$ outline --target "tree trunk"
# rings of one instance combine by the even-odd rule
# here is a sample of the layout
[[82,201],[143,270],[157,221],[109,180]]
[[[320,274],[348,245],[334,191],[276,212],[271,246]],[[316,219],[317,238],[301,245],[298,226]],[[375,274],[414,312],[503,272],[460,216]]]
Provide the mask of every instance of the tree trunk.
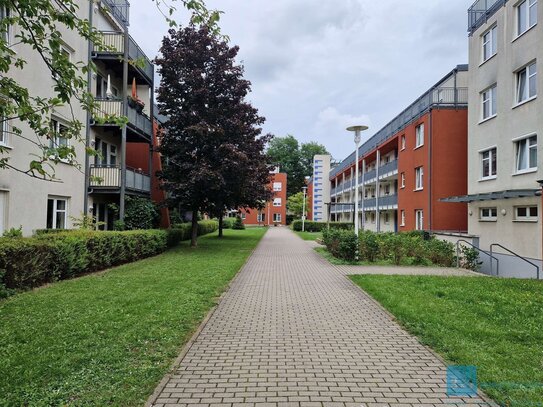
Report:
[[197,211],[192,211],[192,228],[191,241],[191,245],[192,249],[197,247],[198,227]]
[[223,220],[224,214],[221,213],[218,218],[218,228],[219,226],[218,233],[218,237],[221,238],[223,237]]

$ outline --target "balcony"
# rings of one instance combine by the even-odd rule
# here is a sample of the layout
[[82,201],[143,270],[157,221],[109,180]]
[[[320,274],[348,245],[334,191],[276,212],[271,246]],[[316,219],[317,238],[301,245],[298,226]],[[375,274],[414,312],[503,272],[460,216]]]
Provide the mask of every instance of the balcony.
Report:
[[388,178],[392,176],[397,175],[398,171],[398,160],[394,160],[379,167],[379,179],[383,179]]
[[[93,57],[98,59],[111,60],[117,63],[112,66],[117,75],[122,77],[122,65],[118,62],[122,62],[122,58],[125,52],[125,34],[121,32],[102,31],[102,35],[103,47],[96,47],[93,51]],[[128,58],[131,63],[129,63],[129,75],[132,75],[137,72],[147,84],[152,85],[154,77],[154,66],[146,55],[131,36],[129,36],[128,47]]]
[[371,182],[376,180],[377,171],[374,169],[365,173],[364,178],[364,184],[367,184]]
[[130,6],[128,0],[102,0],[102,3],[109,11],[120,23],[126,27],[129,25],[129,12]]
[[[135,142],[139,141],[143,138],[148,141],[151,139],[153,132],[152,120],[143,113],[139,113],[135,108],[128,106],[127,116],[128,120],[127,128],[129,132],[127,138],[129,142]],[[119,100],[101,99],[96,99],[97,107],[94,112],[93,117],[95,121],[95,126],[116,126],[116,124],[112,122],[112,117],[118,118],[123,116],[123,101]]]
[[[379,209],[384,210],[397,209],[398,201],[398,195],[394,194],[395,195],[390,195],[380,196],[378,199]],[[366,198],[364,201],[364,211],[370,211],[375,210],[377,205],[377,198],[373,197],[374,198]]]
[[500,7],[504,6],[507,0],[478,0],[469,8],[468,13],[468,31],[471,35],[481,26],[487,22],[488,18],[495,14]]
[[[90,186],[99,190],[99,191],[116,192],[116,190],[121,188],[121,168],[118,166],[96,166],[92,165],[90,169],[90,174],[91,178],[90,182]],[[151,190],[151,183],[149,175],[137,170],[127,168],[126,173],[126,189],[131,191],[149,194]]]

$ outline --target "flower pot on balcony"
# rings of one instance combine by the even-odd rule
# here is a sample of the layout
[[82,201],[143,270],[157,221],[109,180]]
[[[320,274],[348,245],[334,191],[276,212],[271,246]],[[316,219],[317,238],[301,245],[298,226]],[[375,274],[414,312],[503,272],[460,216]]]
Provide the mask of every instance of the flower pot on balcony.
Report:
[[138,99],[131,97],[129,97],[128,100],[128,104],[130,107],[134,109],[140,114],[142,113],[145,106],[145,103],[142,101]]

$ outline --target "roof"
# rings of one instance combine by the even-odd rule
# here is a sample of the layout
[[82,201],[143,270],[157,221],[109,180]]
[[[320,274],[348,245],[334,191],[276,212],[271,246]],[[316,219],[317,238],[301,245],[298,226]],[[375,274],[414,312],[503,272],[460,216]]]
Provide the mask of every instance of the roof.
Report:
[[486,193],[466,195],[462,196],[457,196],[446,198],[440,199],[440,201],[450,203],[465,203],[478,202],[498,200],[507,199],[518,198],[533,197],[538,195],[540,191],[539,189],[521,189],[517,190],[507,190],[503,191]]

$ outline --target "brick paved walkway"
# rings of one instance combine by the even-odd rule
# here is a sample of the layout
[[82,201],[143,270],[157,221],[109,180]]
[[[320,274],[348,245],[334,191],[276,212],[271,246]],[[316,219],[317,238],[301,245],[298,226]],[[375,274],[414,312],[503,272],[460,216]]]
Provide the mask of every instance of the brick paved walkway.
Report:
[[271,228],[233,283],[206,325],[174,371],[161,385],[153,402],[153,406],[309,406],[429,406],[456,405],[489,406],[479,399],[463,400],[445,398],[445,367],[442,362],[395,323],[387,313],[334,267],[318,256],[311,247],[286,228]]

